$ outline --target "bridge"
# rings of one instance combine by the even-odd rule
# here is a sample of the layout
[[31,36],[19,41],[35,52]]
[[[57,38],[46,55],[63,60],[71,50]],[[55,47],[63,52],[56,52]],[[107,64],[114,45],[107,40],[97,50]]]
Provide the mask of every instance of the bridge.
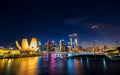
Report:
[[106,55],[102,52],[59,52],[55,53],[45,53],[43,54],[43,58],[67,58],[74,57],[87,56],[102,56]]

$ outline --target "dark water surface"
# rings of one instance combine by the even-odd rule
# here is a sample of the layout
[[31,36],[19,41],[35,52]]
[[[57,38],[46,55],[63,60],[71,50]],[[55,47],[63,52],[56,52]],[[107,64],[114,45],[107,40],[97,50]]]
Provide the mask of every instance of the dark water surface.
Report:
[[8,59],[0,59],[0,75],[120,75],[120,61],[109,61],[103,58],[98,60],[98,59],[83,58],[75,59],[54,59],[56,58],[47,59],[40,57],[29,57],[27,58],[18,58],[12,59],[14,58]]

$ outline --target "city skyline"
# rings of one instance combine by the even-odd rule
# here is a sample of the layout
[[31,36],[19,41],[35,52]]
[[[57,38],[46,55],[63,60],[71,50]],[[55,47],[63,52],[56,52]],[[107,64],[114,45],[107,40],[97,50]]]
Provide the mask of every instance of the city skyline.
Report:
[[2,0],[0,3],[0,75],[120,75],[120,34],[119,36],[120,30],[120,1],[100,0],[62,0],[33,0]]
[[[102,41],[97,40],[85,41],[79,40],[78,36],[77,38],[78,35],[75,33],[73,33],[77,35],[77,36],[74,36],[74,34],[71,38],[69,35],[69,38],[67,40],[61,39],[59,41],[53,40],[49,40],[44,43],[40,40],[34,37],[30,38],[33,40],[31,40],[27,38],[23,38],[19,41],[17,40],[11,44],[8,45],[4,44],[6,45],[1,45],[0,47],[3,48],[19,49],[23,49],[21,48],[24,47],[25,50],[25,48],[29,48],[29,47],[29,45],[31,45],[30,48],[31,46],[32,48],[31,42],[33,45],[35,45],[35,47],[37,47],[38,47],[40,43],[41,47],[43,47],[49,44],[53,44],[53,42],[55,46],[58,47],[60,46],[60,41],[65,41],[64,42],[63,46],[64,45],[68,47],[73,45],[73,48],[75,44],[76,46],[76,43],[78,47],[82,47],[84,50],[84,48],[88,48],[91,47],[89,48],[93,47],[93,41],[94,41],[94,46],[97,47],[104,48],[105,46],[111,48],[118,47],[119,45],[119,41],[110,41],[112,42],[108,41],[111,43],[109,43]],[[35,44],[33,44],[34,43],[30,41],[33,41],[34,38],[38,40],[35,41]],[[22,45],[21,47],[19,46]],[[21,45],[20,43],[21,41]],[[25,47],[23,46],[27,46]],[[34,48],[36,49],[38,48],[36,48]]]
[[120,13],[119,6],[119,2],[111,2],[106,1],[102,2],[94,1],[90,1],[68,2],[47,2],[49,3],[43,2],[36,2],[18,1],[5,1],[0,3],[1,9],[0,16],[0,23],[1,27],[0,32],[1,37],[0,38],[0,45],[8,45],[15,44],[15,42],[16,40],[21,41],[22,38],[26,38],[31,39],[32,37],[36,37],[37,38],[44,43],[48,41],[49,40],[53,40],[58,41],[65,38],[66,42],[69,40],[69,34],[76,33],[78,34],[78,37],[79,43],[86,41],[86,42],[90,42],[93,40],[98,40],[102,42],[105,42],[105,44],[111,44],[116,45],[115,42],[116,40],[120,41],[120,34],[119,36],[120,29],[120,25],[119,19],[120,21],[119,14]]

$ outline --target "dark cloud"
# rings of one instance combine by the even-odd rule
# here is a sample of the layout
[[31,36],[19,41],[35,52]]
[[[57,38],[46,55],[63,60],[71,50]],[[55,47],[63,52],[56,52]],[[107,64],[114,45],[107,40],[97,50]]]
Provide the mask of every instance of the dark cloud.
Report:
[[101,33],[107,37],[120,37],[119,32],[120,34],[120,26],[118,25],[113,24],[115,25],[112,24],[104,24],[100,26],[102,27],[100,29]]
[[[105,42],[106,40],[108,44],[108,41],[110,44],[111,41],[109,40],[115,41],[116,40],[120,40],[120,34],[119,36],[120,30],[120,26],[117,24],[113,24],[115,25],[111,24],[102,23],[100,24],[96,24],[92,26],[92,28],[96,28],[98,29],[94,29],[93,32],[96,33],[96,34],[95,38],[101,40]],[[97,28],[97,26],[98,26],[98,27]]]
[[74,18],[70,18],[63,21],[65,23],[63,24],[70,25],[78,25],[80,23],[85,22],[85,20],[89,17],[87,16],[83,16],[85,17]]

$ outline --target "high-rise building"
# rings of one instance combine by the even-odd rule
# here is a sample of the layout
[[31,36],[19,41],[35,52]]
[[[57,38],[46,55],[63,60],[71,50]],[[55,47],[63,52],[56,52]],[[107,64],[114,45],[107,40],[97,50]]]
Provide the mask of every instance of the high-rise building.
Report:
[[72,38],[70,38],[70,45],[72,49],[72,43],[73,45],[72,41]]
[[59,48],[61,52],[62,49],[62,40],[60,40],[59,43]]
[[42,50],[41,49],[41,45],[42,45],[41,41],[38,41],[38,48],[37,52],[41,52]]
[[60,51],[66,50],[65,49],[64,39],[62,40],[60,40],[59,43],[59,47]]
[[78,43],[78,39],[75,39],[74,42],[74,46],[75,50],[79,49]]

